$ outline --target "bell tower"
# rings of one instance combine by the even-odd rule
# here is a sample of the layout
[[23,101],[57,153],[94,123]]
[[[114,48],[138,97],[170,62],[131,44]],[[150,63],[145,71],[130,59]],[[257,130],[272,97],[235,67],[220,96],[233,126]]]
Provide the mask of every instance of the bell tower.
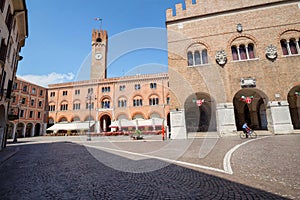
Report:
[[107,50],[108,38],[107,31],[103,30],[93,30],[92,33],[92,58],[90,74],[90,79],[103,79],[107,78]]

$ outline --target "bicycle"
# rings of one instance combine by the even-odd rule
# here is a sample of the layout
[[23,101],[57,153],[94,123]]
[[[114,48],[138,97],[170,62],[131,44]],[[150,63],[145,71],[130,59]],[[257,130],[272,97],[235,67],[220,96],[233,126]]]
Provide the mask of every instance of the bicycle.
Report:
[[240,134],[240,137],[241,139],[250,138],[252,139],[257,138],[257,135],[255,131],[253,130],[248,131],[246,134],[243,130]]

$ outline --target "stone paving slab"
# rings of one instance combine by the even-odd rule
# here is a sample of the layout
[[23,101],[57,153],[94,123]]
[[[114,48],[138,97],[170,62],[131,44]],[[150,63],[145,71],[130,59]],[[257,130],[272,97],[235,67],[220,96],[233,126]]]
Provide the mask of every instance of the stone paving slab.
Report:
[[[10,148],[21,148],[16,154],[4,162],[0,167],[0,192],[0,197],[5,194],[4,199],[14,199],[28,190],[30,194],[23,196],[29,198],[36,197],[44,197],[38,199],[49,199],[53,197],[60,199],[86,199],[85,194],[91,199],[135,199],[139,198],[156,199],[280,199],[288,198],[293,199],[300,199],[299,182],[299,148],[300,134],[295,135],[272,136],[251,141],[236,150],[232,155],[231,162],[234,173],[231,175],[215,171],[178,163],[171,164],[162,160],[130,154],[108,151],[113,148],[134,153],[161,156],[188,163],[208,166],[219,169],[223,169],[223,159],[226,153],[233,147],[246,141],[236,137],[226,137],[215,140],[214,138],[181,140],[184,145],[178,146],[177,141],[161,141],[160,136],[149,137],[144,141],[133,141],[126,137],[92,138],[91,142],[86,142],[85,138],[73,137],[49,137],[23,138],[18,141],[22,143],[9,145]],[[24,185],[28,182],[34,188],[22,190],[15,195],[10,187],[3,186],[9,184],[13,189],[13,184],[17,184],[15,174],[19,174]],[[63,195],[63,190],[57,189],[57,187],[51,188],[51,184],[57,184],[64,189],[59,180],[63,177],[71,180],[66,185],[67,189],[72,182],[75,188]],[[55,179],[39,177],[44,175],[53,177]],[[175,151],[173,156],[171,151],[164,151],[169,148]],[[34,180],[29,176],[30,172],[35,176]],[[96,149],[97,145],[107,150]],[[90,183],[98,190],[91,189]],[[83,183],[87,184],[86,188],[80,185]],[[45,189],[49,190],[49,197],[46,193]],[[83,195],[76,190],[83,190]],[[87,144],[94,147],[83,147]],[[115,191],[116,187],[123,191]],[[178,147],[184,147],[181,152]],[[0,152],[0,159],[4,153]],[[28,168],[28,173],[23,171]],[[8,179],[8,174],[13,176]],[[113,176],[117,180],[111,180]]]
[[[183,167],[171,164],[155,171],[144,173],[134,173],[119,171],[105,165],[93,157],[84,146],[73,143],[63,142],[58,142],[54,143],[32,144],[20,146],[20,151],[14,156],[0,166],[0,193],[1,199],[284,199],[284,198],[274,194],[260,190],[215,176]],[[93,149],[98,152],[97,155],[114,159],[122,165],[133,161],[105,152]],[[141,164],[150,165],[157,165],[159,161],[146,159],[141,161]]]

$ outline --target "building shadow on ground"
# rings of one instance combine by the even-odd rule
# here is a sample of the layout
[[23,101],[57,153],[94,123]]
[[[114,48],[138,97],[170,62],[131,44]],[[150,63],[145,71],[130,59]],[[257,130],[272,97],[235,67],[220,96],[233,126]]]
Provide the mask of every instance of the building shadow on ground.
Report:
[[[66,142],[58,142],[56,143],[32,144],[18,146],[21,149],[12,157],[0,166],[0,193],[1,199],[285,199],[285,198],[269,192],[261,190],[245,185],[212,175],[169,163],[154,159],[142,159],[136,160],[127,158],[100,150],[85,147],[77,144]],[[148,169],[157,169],[152,171]]]

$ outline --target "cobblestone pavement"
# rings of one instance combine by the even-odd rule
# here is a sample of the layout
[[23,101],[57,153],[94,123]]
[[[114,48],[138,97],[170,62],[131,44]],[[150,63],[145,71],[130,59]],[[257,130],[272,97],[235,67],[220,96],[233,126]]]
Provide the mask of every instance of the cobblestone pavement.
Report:
[[[184,162],[208,166],[214,169],[223,169],[223,159],[226,153],[233,147],[246,141],[235,137],[222,138],[218,140],[210,139],[198,139],[181,141],[183,151],[175,156],[171,154],[167,147],[176,151],[177,141],[167,141],[163,142],[158,139],[142,141],[130,141],[126,138],[118,138],[98,141],[94,138],[88,145],[98,147],[98,149],[86,147],[80,143],[80,139],[67,137],[54,138],[46,137],[19,139],[18,145],[8,145],[8,149],[0,153],[0,158],[7,157],[0,165],[0,199],[283,199],[287,198],[299,199],[299,180],[300,162],[299,158],[300,146],[300,135],[287,135],[285,136],[272,136],[254,140],[238,148],[232,155],[231,162],[234,173],[232,175],[212,170],[188,166],[167,163],[163,160],[140,156],[146,153],[152,156],[161,156]],[[201,146],[205,146],[209,151],[203,156]],[[8,158],[4,152],[14,152],[14,156]],[[110,148],[120,150],[119,152],[111,152]],[[119,166],[119,171],[116,166],[111,166],[112,163]],[[145,172],[145,168],[153,169]],[[133,152],[130,156],[127,151]]]

